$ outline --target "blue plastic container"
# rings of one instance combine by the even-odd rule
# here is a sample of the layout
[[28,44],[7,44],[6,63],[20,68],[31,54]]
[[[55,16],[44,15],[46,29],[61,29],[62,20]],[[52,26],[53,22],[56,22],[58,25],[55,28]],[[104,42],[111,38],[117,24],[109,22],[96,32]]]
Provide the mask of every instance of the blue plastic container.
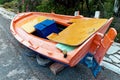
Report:
[[49,34],[54,33],[58,33],[59,31],[54,20],[49,20],[47,19],[39,23],[34,26],[36,30],[37,35],[43,38],[46,38]]

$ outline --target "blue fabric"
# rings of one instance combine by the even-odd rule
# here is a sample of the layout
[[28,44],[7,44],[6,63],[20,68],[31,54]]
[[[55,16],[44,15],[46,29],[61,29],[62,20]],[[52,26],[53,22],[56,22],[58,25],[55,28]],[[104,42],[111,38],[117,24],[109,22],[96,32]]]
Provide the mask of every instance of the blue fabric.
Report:
[[101,67],[97,62],[94,57],[91,53],[87,53],[86,56],[79,62],[83,64],[89,68],[90,68],[94,76],[96,77],[99,72],[100,72],[102,68]]

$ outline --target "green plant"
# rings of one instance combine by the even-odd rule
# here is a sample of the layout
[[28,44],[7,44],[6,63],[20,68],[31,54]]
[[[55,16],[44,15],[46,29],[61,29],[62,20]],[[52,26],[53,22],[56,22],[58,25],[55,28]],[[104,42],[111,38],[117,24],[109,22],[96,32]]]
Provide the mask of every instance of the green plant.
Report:
[[37,11],[44,12],[54,12],[58,14],[62,14],[73,15],[74,11],[79,7],[73,8],[67,8],[66,6],[59,3],[56,3],[55,0],[43,0],[39,6],[37,6]]
[[12,0],[14,1],[4,3],[3,7],[7,9],[9,9],[15,12],[16,12],[18,3],[17,0]]
[[3,0],[0,0],[0,4],[3,4]]
[[[22,0],[17,0],[19,4],[18,5],[19,12],[24,12],[33,11],[37,11],[36,7],[41,3],[41,0],[24,0],[20,1]],[[45,0],[43,0],[43,1],[44,1]]]
[[12,0],[0,0],[0,4],[5,4],[3,3],[14,1]]

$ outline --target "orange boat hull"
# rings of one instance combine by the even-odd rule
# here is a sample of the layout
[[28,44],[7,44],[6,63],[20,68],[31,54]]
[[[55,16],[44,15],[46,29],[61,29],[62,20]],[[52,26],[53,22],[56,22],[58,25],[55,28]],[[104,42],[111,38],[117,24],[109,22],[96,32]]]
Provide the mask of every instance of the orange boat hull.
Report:
[[[108,28],[111,23],[113,19],[114,18],[111,18],[108,20],[107,21],[102,27],[101,25],[101,28],[85,41],[75,49],[74,50],[67,53],[67,57],[65,58],[64,59],[64,54],[58,49],[56,47],[57,42],[49,41],[51,40],[44,39],[28,33],[24,31],[21,27],[23,25],[28,22],[32,19],[34,19],[39,16],[44,16],[55,20],[56,22],[57,23],[67,27],[68,26],[70,25],[69,22],[70,19],[73,19],[86,18],[80,15],[78,16],[68,16],[62,15],[51,13],[32,12],[27,12],[29,13],[21,13],[19,14],[12,20],[10,29],[11,31],[11,32],[18,41],[27,47],[39,53],[40,54],[45,56],[49,58],[57,61],[68,65],[72,67],[76,65],[87,53],[91,51],[92,53],[95,47],[91,47],[95,45],[92,45],[92,44],[96,34],[99,33],[103,34],[104,36],[104,34]],[[109,48],[108,46],[107,49]]]

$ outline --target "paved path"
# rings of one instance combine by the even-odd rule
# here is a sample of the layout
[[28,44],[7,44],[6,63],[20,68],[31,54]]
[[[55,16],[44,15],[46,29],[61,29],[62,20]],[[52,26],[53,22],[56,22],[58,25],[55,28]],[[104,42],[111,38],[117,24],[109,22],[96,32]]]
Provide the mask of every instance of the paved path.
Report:
[[115,72],[120,75],[120,44],[115,42],[114,42],[107,52],[107,53],[104,58],[101,64],[103,66]]
[[[0,15],[0,50],[0,80],[116,80],[120,80],[120,76],[112,71],[105,68],[103,68],[101,72],[97,77],[96,79],[94,77],[89,69],[84,66],[80,64],[79,64],[73,68],[67,68],[63,71],[57,75],[56,76],[52,74],[48,67],[42,67],[38,65],[35,58],[29,57],[26,56],[25,53],[34,53],[33,51],[28,49],[24,46],[19,43],[12,35],[9,30],[10,24],[11,21],[9,17],[4,16]],[[102,63],[102,65],[110,69],[114,67],[109,68],[112,65],[115,67],[114,70],[118,69],[119,72],[119,63],[118,59],[119,59],[118,55],[114,55],[116,54],[116,51],[119,55],[119,44],[115,43],[114,43],[110,50],[109,50],[107,55],[106,56],[106,57]],[[114,62],[109,62],[108,59],[112,61]],[[113,57],[117,59],[114,61]],[[115,66],[113,65],[116,65],[116,68]]]

